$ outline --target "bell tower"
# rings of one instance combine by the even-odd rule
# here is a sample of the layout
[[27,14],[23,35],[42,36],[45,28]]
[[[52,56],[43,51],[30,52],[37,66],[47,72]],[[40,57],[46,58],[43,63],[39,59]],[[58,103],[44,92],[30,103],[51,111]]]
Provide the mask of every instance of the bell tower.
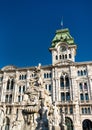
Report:
[[70,34],[69,29],[66,28],[66,29],[57,30],[55,35],[52,41],[51,47],[48,49],[51,51],[52,55],[52,63],[53,65],[58,64],[64,63],[75,62],[76,49],[77,47],[72,36]]

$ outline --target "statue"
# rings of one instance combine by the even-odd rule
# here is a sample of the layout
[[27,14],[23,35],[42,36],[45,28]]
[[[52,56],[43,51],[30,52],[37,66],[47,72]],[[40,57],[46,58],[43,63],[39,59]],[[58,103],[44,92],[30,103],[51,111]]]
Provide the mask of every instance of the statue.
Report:
[[56,107],[56,102],[54,102],[53,105],[53,125],[57,125],[58,127],[60,119],[59,115],[59,111],[57,105]]

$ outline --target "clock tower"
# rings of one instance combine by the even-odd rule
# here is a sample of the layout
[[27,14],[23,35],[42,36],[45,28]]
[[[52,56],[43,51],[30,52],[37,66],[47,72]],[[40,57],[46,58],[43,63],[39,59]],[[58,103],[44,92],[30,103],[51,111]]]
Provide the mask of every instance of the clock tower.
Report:
[[53,65],[58,64],[66,63],[75,62],[76,48],[77,48],[75,42],[74,44],[74,40],[72,36],[70,35],[69,30],[70,29],[60,29],[62,30],[57,30],[53,40],[52,39],[52,44],[50,48],[48,49],[51,51],[52,55],[52,63]]

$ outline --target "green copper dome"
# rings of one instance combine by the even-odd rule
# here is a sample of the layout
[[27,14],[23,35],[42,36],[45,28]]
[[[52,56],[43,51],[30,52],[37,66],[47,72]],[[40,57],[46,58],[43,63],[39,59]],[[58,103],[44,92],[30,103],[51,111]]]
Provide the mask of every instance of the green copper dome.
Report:
[[51,47],[55,47],[55,45],[59,42],[64,42],[68,44],[69,45],[74,45],[75,44],[74,41],[73,37],[70,35],[69,30],[70,29],[60,29],[62,30],[58,30],[57,29],[56,34],[53,40],[52,39],[52,43]]

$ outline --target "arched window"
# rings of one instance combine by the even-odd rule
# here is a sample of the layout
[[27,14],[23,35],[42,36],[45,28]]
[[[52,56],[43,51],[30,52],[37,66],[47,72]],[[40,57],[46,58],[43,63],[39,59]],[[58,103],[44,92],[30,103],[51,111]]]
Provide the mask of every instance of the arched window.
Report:
[[58,60],[58,56],[56,54],[56,60]]
[[9,90],[10,84],[10,79],[8,79],[7,84],[7,90]]
[[88,93],[86,93],[85,96],[85,100],[88,101],[89,100]]
[[66,92],[66,101],[70,101],[70,93],[68,92]]
[[19,77],[19,80],[21,80],[21,74]]
[[65,114],[68,114],[68,109],[69,108],[65,107]]
[[8,103],[8,97],[9,99],[8,95],[6,95],[5,100],[6,103]]
[[89,107],[88,110],[88,114],[92,113],[91,112]]
[[74,107],[70,106],[70,114],[73,114],[73,108]]
[[18,102],[22,101],[21,100],[20,94],[18,97]]
[[80,96],[80,100],[83,101],[84,101],[84,96],[81,92]]
[[81,69],[81,76],[83,76],[83,71]]
[[60,84],[61,88],[64,88],[64,79],[62,75],[60,79]]
[[49,75],[50,79],[52,76],[51,72]]
[[62,59],[61,55],[59,55],[59,59]]
[[46,78],[46,73],[44,73],[44,78]]
[[28,78],[27,77],[26,73],[24,76],[24,79]]
[[87,108],[85,108],[85,114],[87,114]]
[[23,92],[25,92],[25,86],[23,86]]
[[16,121],[18,118],[18,108],[16,111]]
[[71,54],[69,54],[69,58],[71,58]]
[[14,84],[14,79],[12,79],[11,82],[11,90],[13,90]]
[[84,114],[84,108],[82,108],[82,114]]
[[79,83],[80,90],[84,89],[82,87],[82,83]]
[[22,75],[22,81],[24,79],[24,75]]
[[49,74],[47,72],[47,78],[49,78]]
[[62,55],[62,59],[64,59],[64,55]]
[[9,103],[13,102],[12,101],[12,94],[10,94],[9,99]]
[[67,54],[65,54],[65,59],[67,59]]
[[61,101],[65,101],[65,93],[61,93]]
[[49,90],[51,93],[51,84],[49,84]]
[[77,72],[78,76],[82,75],[81,74],[79,70]]
[[19,93],[21,93],[21,86],[19,86]]
[[84,89],[87,89],[87,83],[85,81],[84,85]]
[[87,73],[85,69],[84,71],[84,75],[88,74]]
[[69,88],[69,77],[67,76],[65,76],[65,82],[66,88]]

